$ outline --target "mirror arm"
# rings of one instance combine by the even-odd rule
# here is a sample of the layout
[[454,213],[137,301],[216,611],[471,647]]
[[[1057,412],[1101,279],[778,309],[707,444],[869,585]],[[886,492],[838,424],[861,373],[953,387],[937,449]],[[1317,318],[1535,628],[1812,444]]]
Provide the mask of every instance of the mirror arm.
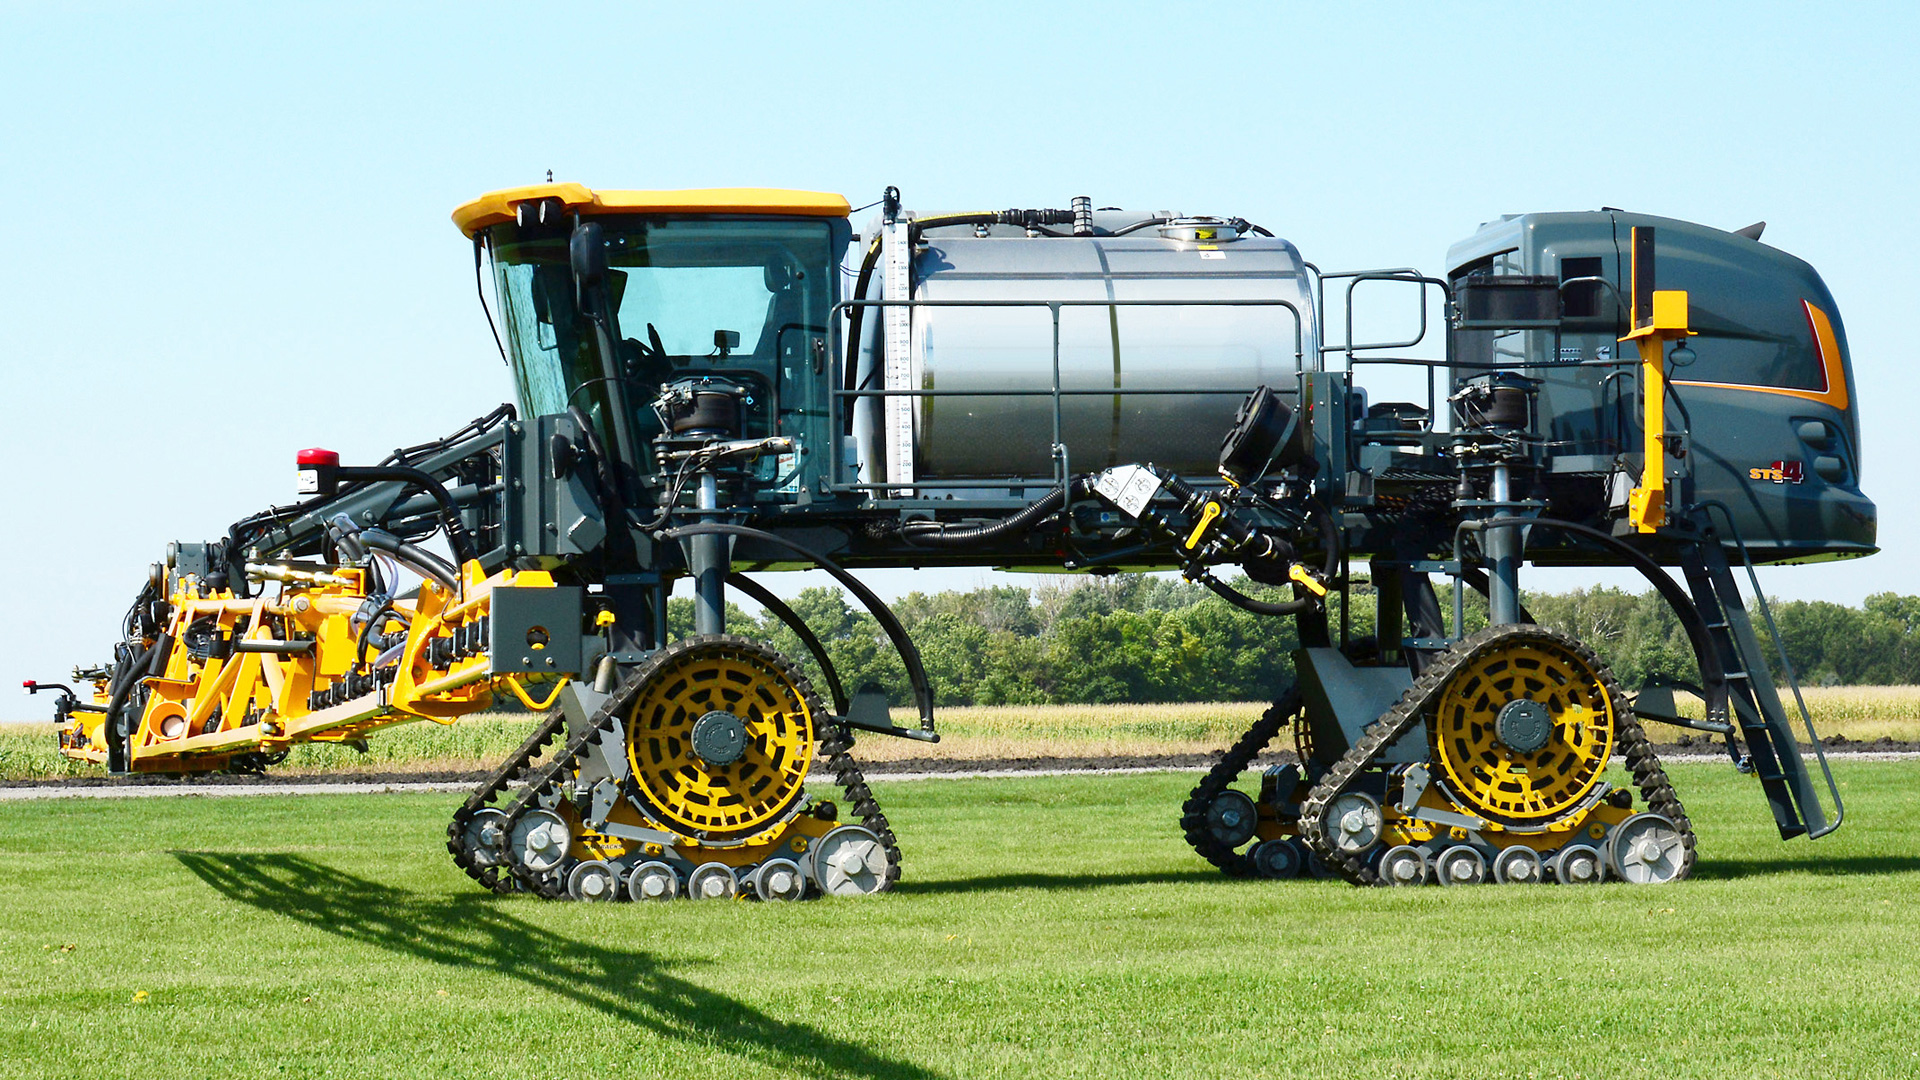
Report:
[[[606,283],[608,269],[603,231],[600,225],[577,217],[569,242],[569,254],[576,292],[576,305],[592,324],[609,403],[614,472],[625,484],[641,460],[628,414],[623,373],[620,369],[618,324]],[[622,491],[622,500],[626,501],[632,492]]]

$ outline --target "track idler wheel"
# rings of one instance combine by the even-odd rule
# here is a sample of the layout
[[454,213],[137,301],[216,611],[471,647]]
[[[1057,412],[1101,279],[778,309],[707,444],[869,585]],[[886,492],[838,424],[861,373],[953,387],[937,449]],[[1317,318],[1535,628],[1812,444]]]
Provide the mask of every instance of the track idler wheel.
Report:
[[463,837],[473,865],[480,868],[498,867],[508,862],[507,845],[512,825],[505,813],[494,807],[484,807],[471,815],[465,823]]
[[877,835],[862,826],[846,825],[832,830],[811,846],[813,876],[824,893],[831,896],[865,895],[881,891],[889,885],[888,871],[891,864],[886,847]]
[[1679,877],[1685,866],[1685,852],[1683,838],[1673,822],[1661,814],[1648,812],[1635,815],[1619,825],[1608,836],[1604,854],[1609,872],[1624,881],[1637,884],[1664,884]]
[[1253,799],[1240,790],[1229,788],[1214,796],[1206,811],[1207,827],[1214,840],[1225,848],[1237,848],[1253,838],[1258,821],[1258,809]]
[[1347,792],[1337,797],[1330,805],[1326,818],[1327,839],[1336,850],[1349,857],[1363,857],[1379,845],[1383,834],[1384,817],[1379,802],[1369,795],[1359,792]]
[[557,868],[567,856],[571,841],[571,832],[567,823],[560,815],[548,810],[535,810],[521,816],[514,827],[511,836],[511,851],[519,865],[534,874],[544,874]]

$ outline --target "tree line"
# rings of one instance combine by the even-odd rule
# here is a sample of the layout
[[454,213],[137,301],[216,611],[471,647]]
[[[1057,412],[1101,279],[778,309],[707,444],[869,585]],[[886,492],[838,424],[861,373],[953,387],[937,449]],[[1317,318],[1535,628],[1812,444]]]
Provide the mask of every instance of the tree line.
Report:
[[[918,646],[939,706],[1271,700],[1293,681],[1294,620],[1250,615],[1196,584],[1138,574],[1077,579],[1033,589],[1009,585],[933,593],[911,593],[891,605]],[[1789,659],[1804,685],[1920,684],[1920,596],[1870,595],[1859,608],[1821,601],[1775,602],[1772,607]],[[1572,635],[1596,650],[1630,691],[1654,673],[1692,680],[1698,673],[1684,629],[1656,593],[1598,587],[1561,593],[1528,593],[1523,601],[1536,621]],[[911,699],[900,659],[872,615],[851,606],[837,588],[807,588],[787,603],[821,641],[848,692],[876,684],[898,705]],[[825,695],[821,675],[798,637],[769,612],[754,616],[729,605],[729,631],[770,644],[798,662]],[[1369,585],[1355,585],[1347,635],[1365,640],[1374,634],[1374,599]],[[668,627],[675,638],[692,633],[692,600],[671,600]],[[1471,591],[1462,599],[1468,631],[1486,625],[1485,599]],[[1274,601],[1291,596],[1242,579],[1234,587]],[[1342,620],[1336,596],[1329,617],[1337,637]],[[1442,611],[1451,611],[1451,596],[1441,586]],[[1765,626],[1755,611],[1756,627],[1767,645]]]

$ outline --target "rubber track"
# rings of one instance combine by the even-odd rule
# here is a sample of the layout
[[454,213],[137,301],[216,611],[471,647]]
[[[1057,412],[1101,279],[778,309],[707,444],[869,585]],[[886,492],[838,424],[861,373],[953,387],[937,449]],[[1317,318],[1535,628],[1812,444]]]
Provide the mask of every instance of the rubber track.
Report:
[[1207,812],[1214,798],[1229,787],[1271,741],[1291,722],[1302,706],[1302,698],[1297,689],[1289,689],[1261,716],[1205,775],[1184,804],[1180,823],[1187,841],[1200,856],[1231,877],[1244,878],[1259,876],[1250,852],[1238,852],[1216,840],[1207,824]]
[[1597,655],[1571,637],[1532,624],[1489,627],[1461,639],[1434,657],[1428,667],[1391,709],[1367,728],[1360,739],[1327,771],[1302,804],[1300,834],[1320,858],[1348,881],[1360,885],[1382,884],[1376,873],[1363,859],[1353,858],[1333,847],[1326,834],[1322,819],[1327,806],[1391,745],[1422,721],[1436,697],[1452,675],[1474,659],[1517,638],[1544,639],[1571,652],[1598,673],[1614,707],[1617,744],[1649,810],[1665,815],[1681,834],[1686,855],[1675,881],[1687,878],[1696,859],[1694,832],[1683,808],[1621,689]]
[[[546,742],[564,726],[564,717],[557,715],[531,737],[497,773],[470,796],[449,827],[449,849],[468,874],[496,892],[530,891],[550,900],[566,897],[564,876],[553,872],[534,873],[510,859],[511,877],[500,877],[491,866],[476,873],[464,848],[465,821],[518,776]],[[601,734],[611,730],[628,711],[653,671],[656,663],[645,663],[592,715],[585,729],[568,743],[503,809],[510,828],[547,792],[565,780]],[[844,722],[829,722],[821,742],[820,751],[828,756],[828,768],[863,825],[876,834],[888,856],[889,870],[878,891],[889,891],[900,877],[901,855],[894,833],[850,753],[853,739]],[[800,690],[814,717],[831,716],[804,675],[775,653],[775,662]],[[686,644],[719,644],[752,648],[749,640],[722,634],[686,639]],[[634,790],[630,776],[622,784],[628,795]],[[651,657],[664,661],[668,655],[663,649]]]
[[472,817],[523,776],[539,754],[564,728],[565,716],[558,711],[531,734],[488,780],[477,786],[449,823],[447,847],[455,862],[468,876],[492,892],[507,893],[517,891],[516,879],[501,876],[495,866],[480,867],[475,864],[465,843],[465,830]]

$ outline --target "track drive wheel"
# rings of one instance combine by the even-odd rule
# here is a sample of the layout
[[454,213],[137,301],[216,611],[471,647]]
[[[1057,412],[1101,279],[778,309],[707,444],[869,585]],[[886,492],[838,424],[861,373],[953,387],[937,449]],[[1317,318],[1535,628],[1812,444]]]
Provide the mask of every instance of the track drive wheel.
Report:
[[1430,727],[1432,761],[1458,804],[1487,819],[1518,830],[1543,827],[1584,809],[1606,792],[1602,779],[1614,747],[1623,696],[1609,672],[1592,652],[1569,637],[1541,627],[1520,625],[1502,628],[1497,641],[1482,645],[1440,688]]
[[714,843],[751,839],[782,823],[796,810],[815,751],[817,721],[826,711],[806,677],[775,650],[737,636],[711,635],[684,639],[661,650],[649,662],[626,722],[627,750],[638,795],[656,820],[683,834]]

